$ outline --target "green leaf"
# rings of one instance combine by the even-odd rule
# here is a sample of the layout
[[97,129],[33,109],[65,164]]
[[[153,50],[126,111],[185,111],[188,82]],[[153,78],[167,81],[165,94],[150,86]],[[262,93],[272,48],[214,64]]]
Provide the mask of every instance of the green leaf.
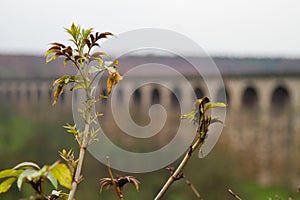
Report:
[[73,22],[70,28],[70,29],[65,28],[66,31],[73,37],[74,41],[74,42],[77,46],[78,39],[80,34],[80,26],[76,26]]
[[17,178],[13,177],[11,178],[9,178],[4,181],[0,184],[0,194],[7,192],[11,187],[14,182],[15,182]]
[[77,129],[76,128],[76,124],[73,126],[67,123],[64,127],[63,125],[63,128],[67,129],[67,132],[73,134],[76,138],[78,135],[79,134]]
[[49,168],[50,167],[46,165],[44,166],[43,167],[43,168],[37,171],[35,171],[37,172],[27,177],[29,181],[30,180],[35,179],[40,179],[44,177],[45,177],[46,173],[47,174]]
[[96,58],[97,57],[101,57],[102,55],[106,56],[110,56],[110,55],[104,52],[96,52],[92,54],[91,57]]
[[225,103],[219,102],[211,102],[207,103],[207,104],[205,108],[205,112],[206,111],[213,108],[223,108],[227,106]]
[[53,89],[55,85],[57,85],[56,90],[54,92],[53,97],[54,95],[54,100],[52,105],[54,106],[56,104],[59,97],[63,92],[64,88],[68,83],[72,82],[76,82],[76,76],[64,75],[62,77],[54,81],[52,85],[52,87]]
[[53,177],[51,173],[48,173],[47,176],[47,178],[51,183],[54,187],[56,190],[58,188],[58,184],[56,179]]
[[0,180],[1,178],[12,177],[17,177],[24,171],[22,170],[16,170],[12,169],[8,169],[6,170],[0,171]]
[[71,189],[72,181],[72,176],[70,171],[68,167],[64,164],[57,164],[52,170],[51,168],[50,174],[51,172],[52,176],[58,180],[59,184],[68,189]]
[[76,84],[75,85],[75,86],[71,88],[70,87],[70,91],[73,91],[79,89],[83,89],[83,88],[82,84],[78,83]]
[[90,67],[88,71],[89,74],[92,74],[97,72],[101,72],[105,70],[105,68],[95,65],[94,65]]
[[105,61],[104,63],[104,67],[108,68],[113,67],[110,69],[112,70],[116,70],[113,68],[114,66],[114,62],[110,61]]
[[22,185],[24,181],[29,180],[31,180],[31,176],[35,174],[38,171],[34,169],[25,169],[27,170],[23,171],[23,173],[21,173],[17,181],[17,186],[19,189],[20,191],[22,186]]
[[39,170],[40,168],[36,163],[30,162],[23,162],[17,165],[12,169],[16,169],[14,170],[18,169],[23,169],[34,168]]
[[217,123],[221,123],[221,124],[225,123],[221,120],[217,118],[212,118],[210,122],[210,124]]
[[49,54],[45,55],[46,59],[46,63],[48,63],[56,59],[57,59],[58,56],[57,56],[55,52],[50,52],[52,53],[47,53]]
[[63,62],[64,66],[66,66],[67,62],[71,60],[69,58],[65,58]]
[[181,118],[182,119],[189,119],[194,120],[195,116],[195,111],[191,111],[190,113],[182,115]]
[[86,29],[82,29],[82,37],[84,38],[88,38],[88,37],[91,33],[93,29],[94,28],[92,28],[85,30]]

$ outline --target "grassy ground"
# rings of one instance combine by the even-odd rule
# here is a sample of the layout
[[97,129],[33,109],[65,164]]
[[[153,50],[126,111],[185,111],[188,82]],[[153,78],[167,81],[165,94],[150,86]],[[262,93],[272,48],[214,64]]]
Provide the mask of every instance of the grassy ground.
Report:
[[253,181],[240,181],[238,185],[236,193],[239,193],[239,195],[242,199],[263,200],[289,200],[290,197],[294,200],[299,200],[300,198],[300,194],[295,193],[297,192],[296,188],[293,190],[290,188],[284,185],[277,185],[265,187],[260,185],[257,183]]

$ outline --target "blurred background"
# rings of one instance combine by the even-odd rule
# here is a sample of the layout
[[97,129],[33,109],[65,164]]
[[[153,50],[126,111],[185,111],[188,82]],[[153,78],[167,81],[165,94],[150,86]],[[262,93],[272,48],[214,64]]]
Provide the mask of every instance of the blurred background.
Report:
[[[163,28],[181,33],[198,43],[213,59],[220,71],[225,85],[228,107],[224,130],[217,144],[211,153],[203,159],[194,156],[185,170],[185,175],[196,187],[204,199],[231,199],[227,191],[229,187],[246,199],[267,199],[278,195],[285,199],[289,197],[300,199],[297,188],[300,184],[300,124],[300,93],[299,89],[300,81],[300,6],[298,1],[265,0],[244,1],[230,0],[225,2],[215,1],[134,1],[57,1],[45,2],[33,0],[22,2],[12,0],[1,3],[0,63],[0,170],[12,167],[21,161],[34,161],[41,165],[53,163],[59,157],[58,153],[62,148],[78,150],[75,140],[61,127],[66,123],[73,123],[71,95],[70,91],[65,92],[56,107],[52,107],[52,82],[62,74],[76,72],[71,66],[63,67],[60,59],[46,65],[43,55],[51,41],[67,42],[67,36],[63,29],[74,22],[86,28],[94,27],[96,31],[110,31],[117,35],[124,32],[140,28]],[[175,98],[172,92],[155,84],[140,88],[132,95],[130,112],[134,121],[141,126],[149,123],[148,109],[152,104],[161,103],[166,108],[168,120],[164,128],[157,137],[143,143],[144,149],[137,149],[141,151],[160,147],[168,142],[178,127],[180,112],[179,104],[184,100],[192,107],[193,100],[190,94],[185,94],[177,80],[170,80],[179,98]],[[105,166],[88,154],[84,167],[84,182],[80,185],[77,195],[77,199],[116,199],[113,189],[99,193],[99,179],[108,176]],[[193,77],[188,67],[178,57],[168,57],[141,55],[120,59],[121,73],[140,63],[150,62],[163,63],[177,69],[187,77],[193,87],[195,93],[199,98],[209,94],[203,80]],[[168,170],[163,169],[154,172],[142,174],[134,174],[141,182],[140,192],[135,192],[133,186],[126,186],[125,195],[128,199],[153,199],[169,175]],[[97,109],[105,114],[100,120],[103,125],[103,130],[111,134],[110,138],[125,147],[132,145],[132,138],[123,138],[110,113],[109,100],[100,102]],[[174,184],[166,195],[166,199],[196,199],[183,180]],[[16,199],[27,196],[33,192],[29,187],[19,193],[14,185],[12,191],[2,195],[0,199]],[[196,57],[187,46],[183,50],[188,57]],[[134,78],[120,82],[124,87],[134,82]],[[106,95],[105,80],[98,92]],[[120,103],[126,90],[124,89],[118,96]],[[116,171],[120,176],[126,173]],[[176,166],[179,160],[172,164]]]

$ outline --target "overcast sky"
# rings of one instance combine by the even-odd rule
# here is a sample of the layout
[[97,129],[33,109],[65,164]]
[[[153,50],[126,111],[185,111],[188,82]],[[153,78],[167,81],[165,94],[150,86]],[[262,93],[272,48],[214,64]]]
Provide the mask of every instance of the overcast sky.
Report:
[[47,48],[49,42],[58,41],[65,42],[67,37],[62,27],[67,27],[73,22],[87,28],[92,26],[98,31],[110,31],[117,34],[141,28],[159,28],[172,30],[185,35],[196,42],[211,55],[226,55],[247,56],[251,55],[264,56],[277,56],[300,57],[300,0],[294,0],[183,0],[108,0],[104,1],[98,0],[74,0],[70,1],[54,0],[45,1],[39,0],[3,0],[0,4],[0,22],[1,26],[0,33],[0,53],[42,54]]

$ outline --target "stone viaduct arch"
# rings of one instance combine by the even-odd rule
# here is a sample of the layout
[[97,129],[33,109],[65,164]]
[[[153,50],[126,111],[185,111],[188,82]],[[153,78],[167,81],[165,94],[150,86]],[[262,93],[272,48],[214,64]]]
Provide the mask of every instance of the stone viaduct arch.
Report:
[[[230,144],[238,151],[243,151],[247,148],[253,148],[251,154],[255,163],[260,169],[258,176],[262,183],[267,183],[274,179],[274,172],[268,170],[270,165],[274,165],[291,170],[289,167],[299,168],[300,164],[297,158],[300,158],[300,122],[300,79],[296,76],[285,76],[281,75],[273,76],[254,75],[240,76],[234,76],[224,76],[223,79],[226,90],[227,101],[229,105],[226,120],[226,127],[224,131],[230,139]],[[210,95],[203,81],[191,78],[190,83],[195,91],[188,91],[185,83],[178,82],[178,80],[168,79],[164,80],[163,84],[167,85],[170,89],[156,85],[145,85],[134,92],[132,98],[132,103],[138,106],[147,106],[157,103],[167,106],[173,106],[178,102],[182,105],[186,105],[191,107],[195,99],[193,99],[193,92],[198,98],[203,96]],[[51,104],[51,97],[53,93],[51,89],[52,79],[38,80],[12,80],[0,80],[0,101],[2,105],[8,104],[34,104],[44,102]],[[130,95],[130,91],[135,85],[135,78],[123,80],[120,85],[117,97],[121,105],[126,96]],[[71,111],[71,92],[65,91],[58,105],[65,105]],[[218,87],[215,91],[218,100],[224,101],[218,98],[220,91]],[[99,87],[100,93],[107,93],[105,89]],[[271,159],[274,157],[278,158],[278,162]],[[288,148],[281,148],[284,146],[288,146]],[[294,155],[294,159],[289,158]]]

